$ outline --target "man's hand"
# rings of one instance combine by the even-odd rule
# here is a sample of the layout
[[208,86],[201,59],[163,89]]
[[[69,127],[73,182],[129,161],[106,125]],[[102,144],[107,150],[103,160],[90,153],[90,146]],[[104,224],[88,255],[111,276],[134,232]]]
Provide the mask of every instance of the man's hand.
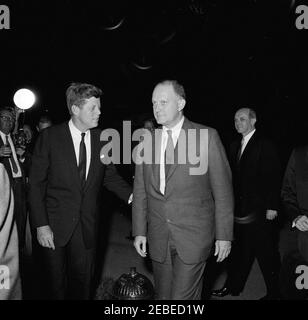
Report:
[[146,257],[147,254],[146,249],[146,244],[147,240],[145,236],[136,236],[134,242],[134,246],[138,254],[143,257]]
[[10,146],[6,145],[2,145],[0,148],[0,157],[10,157],[11,155],[11,150]]
[[49,225],[45,225],[47,226],[42,226],[37,228],[37,239],[40,245],[44,247],[50,248],[54,250],[55,250],[54,239],[53,233]]
[[215,251],[214,256],[218,256],[217,258],[217,262],[221,262],[226,258],[227,258],[230,253],[231,249],[231,241],[220,240],[216,240],[215,245]]
[[308,217],[304,215],[300,215],[302,216],[299,216],[295,219],[293,223],[294,223],[295,227],[299,230],[304,232],[307,231],[308,231]]
[[268,209],[266,212],[266,219],[268,220],[272,220],[276,218],[278,214],[276,210],[274,210]]

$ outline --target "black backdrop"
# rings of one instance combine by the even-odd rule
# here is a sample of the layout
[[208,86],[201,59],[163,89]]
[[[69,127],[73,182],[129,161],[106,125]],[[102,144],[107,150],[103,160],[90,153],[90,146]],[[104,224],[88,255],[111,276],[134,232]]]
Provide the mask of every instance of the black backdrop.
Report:
[[308,30],[298,30],[295,25],[296,16],[295,7],[306,2],[299,0],[243,0],[233,1],[201,0],[97,1],[91,0],[79,2],[71,0],[53,1],[0,1],[10,8],[10,30],[0,30],[0,105],[11,105],[14,92],[23,86],[34,90],[38,100],[26,116],[26,121],[33,125],[41,112],[47,109],[56,123],[68,119],[65,103],[65,89],[71,81],[89,82],[97,85],[103,89],[101,127],[119,127],[123,120],[133,120],[133,125],[137,123],[141,114],[151,112],[151,93],[155,82],[163,78],[176,78],[184,84],[187,92],[187,104],[185,112],[190,119],[217,128],[226,147],[234,137],[233,118],[236,108],[247,106],[252,107],[257,111],[258,119],[257,125],[277,142],[285,162],[293,146],[306,140],[306,124],[308,59],[305,47],[308,37]]

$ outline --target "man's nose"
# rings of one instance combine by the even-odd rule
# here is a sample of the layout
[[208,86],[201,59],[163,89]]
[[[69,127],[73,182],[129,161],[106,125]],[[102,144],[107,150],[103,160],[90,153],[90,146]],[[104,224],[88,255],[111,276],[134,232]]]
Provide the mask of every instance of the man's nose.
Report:
[[161,109],[161,105],[159,104],[157,104],[154,108],[156,112],[159,112]]

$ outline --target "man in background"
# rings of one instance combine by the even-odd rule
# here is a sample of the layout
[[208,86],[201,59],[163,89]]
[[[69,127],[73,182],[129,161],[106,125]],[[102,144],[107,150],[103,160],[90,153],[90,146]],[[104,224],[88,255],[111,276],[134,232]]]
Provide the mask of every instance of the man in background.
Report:
[[234,236],[235,237],[227,268],[228,274],[224,287],[211,293],[214,297],[222,297],[229,294],[236,296],[240,294],[244,288],[254,260],[257,258],[266,285],[267,293],[263,299],[277,299],[279,294],[278,289],[278,279],[280,259],[275,234],[275,229],[272,221],[277,217],[280,199],[280,162],[276,149],[272,142],[262,136],[255,127],[257,119],[255,111],[249,108],[241,108],[234,114],[235,127],[241,137],[232,143],[230,151],[230,162],[233,175],[233,186],[235,198]]

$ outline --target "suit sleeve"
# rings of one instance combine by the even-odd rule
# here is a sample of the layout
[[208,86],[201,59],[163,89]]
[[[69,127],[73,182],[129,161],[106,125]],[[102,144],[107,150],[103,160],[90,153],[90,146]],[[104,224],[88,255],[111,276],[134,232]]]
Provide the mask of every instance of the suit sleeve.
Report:
[[147,232],[147,196],[145,187],[144,176],[144,164],[140,162],[140,158],[138,159],[139,152],[142,147],[142,144],[139,144],[136,160],[135,170],[134,185],[133,194],[134,200],[133,198],[132,213],[132,236],[146,236]]
[[103,182],[104,187],[106,187],[109,191],[113,192],[121,199],[126,203],[128,203],[129,197],[132,193],[132,189],[130,185],[121,177],[116,169],[115,165],[111,163],[111,164],[107,165]]
[[292,220],[294,220],[297,216],[302,214],[301,213],[298,204],[296,194],[296,184],[295,161],[295,152],[293,151],[290,157],[285,173],[282,186],[281,194],[283,206],[288,217]]
[[233,226],[234,212],[233,214],[234,205],[231,170],[227,159],[225,151],[218,134],[216,130],[213,130],[209,137],[209,148],[208,152],[209,156],[209,175],[212,192],[215,203],[215,217],[216,239],[219,240],[233,240]]
[[261,154],[262,160],[260,166],[262,177],[262,181],[265,181],[265,185],[261,186],[265,190],[266,194],[266,209],[278,210],[279,208],[280,199],[281,177],[281,167],[280,162],[276,148],[272,142],[265,140],[263,144]]
[[34,150],[32,157],[32,162],[30,167],[29,178],[29,190],[30,216],[30,221],[33,228],[36,228],[42,226],[49,225],[49,222],[47,213],[45,203],[47,184],[48,173],[49,167],[49,130],[44,130],[38,137]]

